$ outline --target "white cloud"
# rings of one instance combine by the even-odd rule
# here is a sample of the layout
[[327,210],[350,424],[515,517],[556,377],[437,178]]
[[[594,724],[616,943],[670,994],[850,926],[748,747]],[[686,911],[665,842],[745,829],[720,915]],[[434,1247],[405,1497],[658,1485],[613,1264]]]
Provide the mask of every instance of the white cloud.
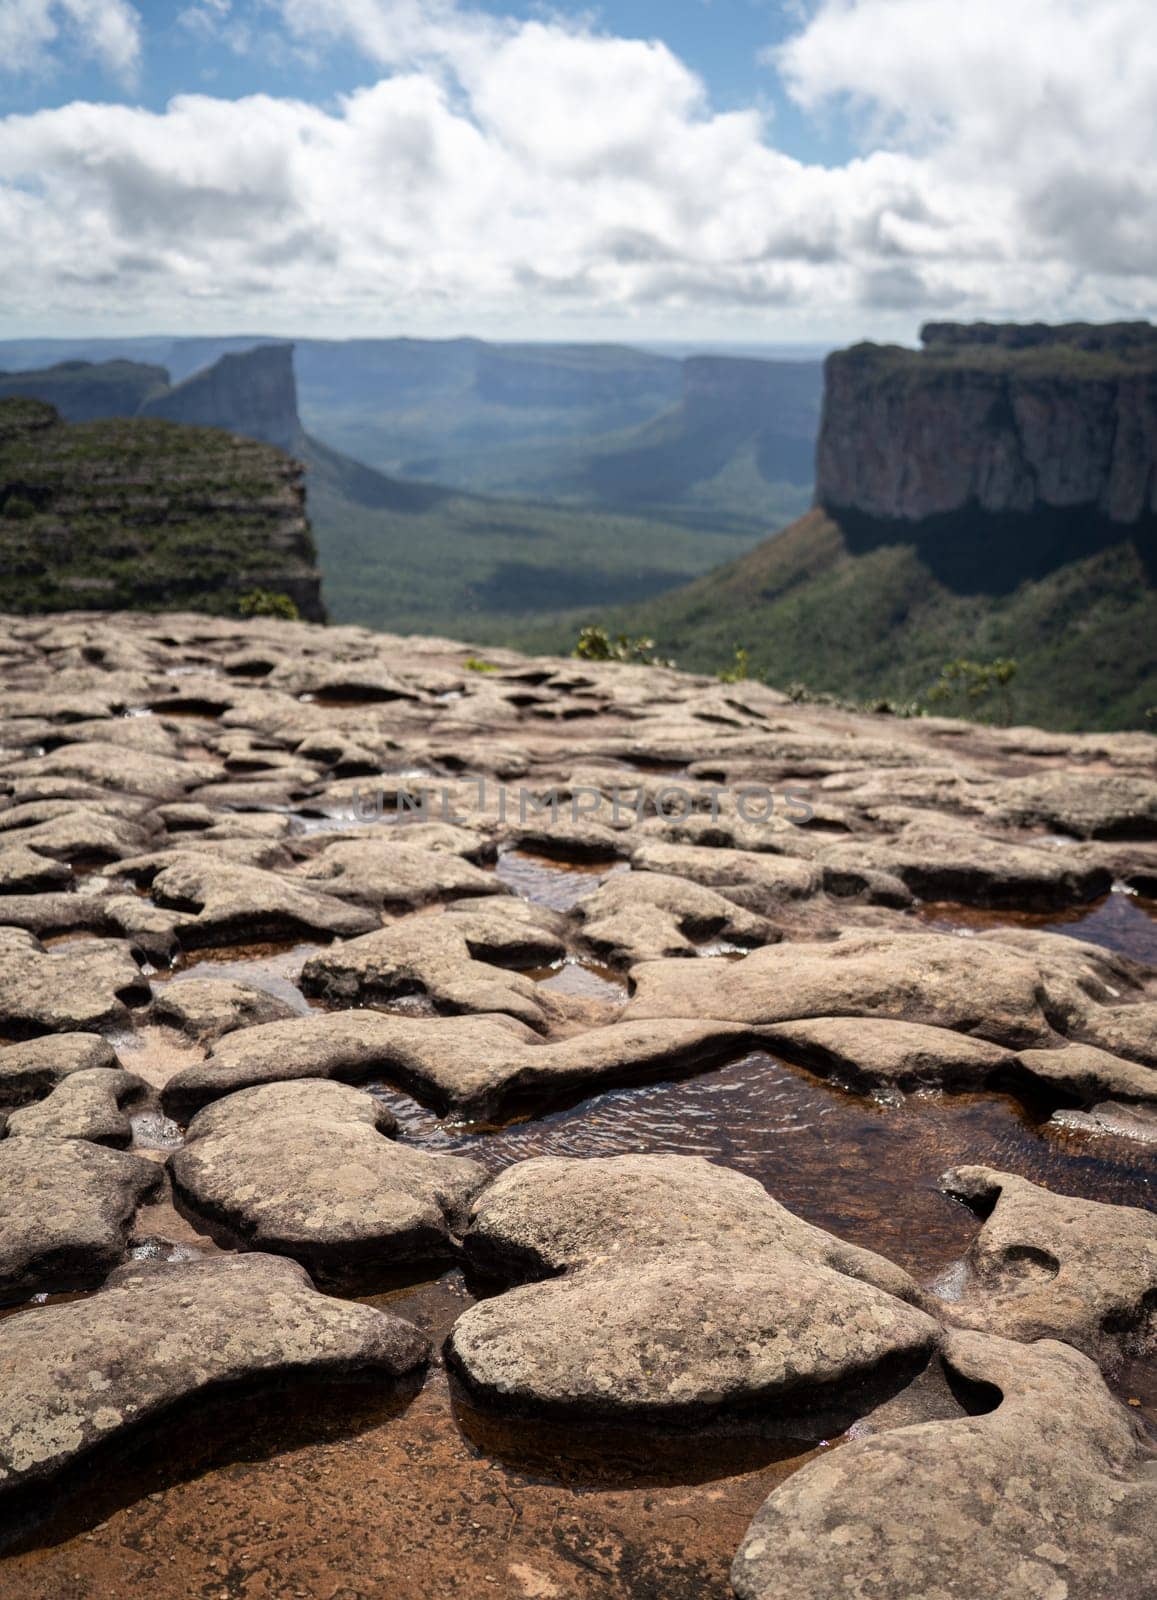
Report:
[[141,18],[136,8],[126,0],[0,0],[0,70],[13,74],[38,73],[48,70],[58,50],[62,48],[99,62],[106,70],[131,83],[139,64],[141,41]]
[[976,0],[965,14],[947,0],[825,0],[776,59],[793,96],[808,109],[854,102],[865,132],[864,154],[834,167],[805,164],[776,149],[758,112],[714,113],[702,82],[662,43],[619,38],[559,19],[514,22],[431,0],[278,0],[291,37],[303,46],[352,39],[387,75],[329,108],[259,95],[234,102],[184,95],[162,112],[78,104],[0,121],[0,261],[11,323],[74,327],[94,316],[154,327],[541,332],[733,333],[736,338],[913,333],[921,315],[1111,316],[1144,314],[1157,297],[1157,56],[1142,24],[1140,0],[1036,0]]

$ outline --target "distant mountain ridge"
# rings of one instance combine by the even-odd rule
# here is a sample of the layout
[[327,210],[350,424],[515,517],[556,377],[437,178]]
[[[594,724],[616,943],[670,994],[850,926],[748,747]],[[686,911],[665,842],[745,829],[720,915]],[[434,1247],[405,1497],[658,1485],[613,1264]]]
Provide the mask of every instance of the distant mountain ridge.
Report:
[[18,373],[0,373],[0,398],[36,398],[53,405],[68,423],[116,417],[155,417],[196,426],[221,428],[293,452],[305,436],[298,413],[292,344],[276,344],[219,356],[214,363],[173,385],[165,368],[121,359],[102,363],[74,360]]
[[[762,358],[735,352],[687,357],[624,345],[490,342],[474,338],[315,340],[230,336],[62,342],[0,342],[0,366],[46,367],[62,360],[124,358],[166,367],[179,383],[227,355],[241,355],[257,346],[293,344],[301,418],[309,435],[383,473],[472,492],[620,511],[653,512],[659,521],[676,517],[708,534],[723,526],[756,539],[800,512],[810,500],[823,374],[818,359]],[[745,418],[743,395],[763,386],[753,414]],[[715,370],[714,397],[705,378]]]
[[[293,347],[282,344],[227,352],[177,385],[167,385],[163,369],[120,362],[85,366],[75,361],[13,377],[13,390],[31,396],[57,393],[67,416],[108,415],[130,409],[138,425],[158,419],[200,427],[208,425],[288,449],[307,471],[309,513],[325,573],[327,601],[336,619],[401,630],[459,632],[491,638],[515,637],[523,627],[588,606],[600,610],[668,589],[751,545],[750,535],[701,531],[649,517],[471,494],[458,489],[386,475],[308,434],[298,414]],[[540,385],[572,396],[605,361],[606,352],[595,346],[569,357],[577,376],[561,376],[550,362]],[[542,353],[511,348],[502,360],[535,365]],[[638,365],[644,374],[657,358],[642,357]],[[443,351],[451,366],[462,352]]]

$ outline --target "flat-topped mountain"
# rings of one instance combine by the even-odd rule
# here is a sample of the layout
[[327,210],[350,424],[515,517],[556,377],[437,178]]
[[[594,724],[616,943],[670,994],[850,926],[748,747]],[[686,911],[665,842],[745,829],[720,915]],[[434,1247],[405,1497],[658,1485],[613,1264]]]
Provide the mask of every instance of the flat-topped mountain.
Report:
[[66,424],[53,407],[39,400],[0,399],[0,611],[54,611],[82,605],[91,609],[184,607],[224,613],[236,610],[240,597],[257,588],[287,594],[306,618],[324,620],[316,555],[305,507],[302,466],[273,446],[218,430],[141,417]]
[[718,670],[742,645],[753,669],[780,684],[793,681],[856,698],[925,699],[946,663],[958,658],[1016,660],[1015,714],[1058,727],[1141,727],[1157,695],[1157,330],[1147,324],[1061,327],[933,324],[924,330],[922,351],[864,344],[828,357],[814,510],[737,561],[625,618],[688,666]]
[[167,368],[126,359],[103,361],[69,360],[50,367],[0,374],[0,398],[35,398],[56,406],[65,422],[79,422],[116,417],[146,416],[228,430],[293,452],[300,447],[304,432],[298,415],[292,344],[278,343],[220,355],[214,362],[173,385]]
[[816,500],[831,511],[851,511],[874,519],[913,522],[975,510],[997,514],[1079,513],[1087,519],[1134,525],[1157,514],[1157,329],[1147,324],[1043,326],[931,324],[923,330],[923,350],[863,344],[827,358],[824,411],[816,458]]

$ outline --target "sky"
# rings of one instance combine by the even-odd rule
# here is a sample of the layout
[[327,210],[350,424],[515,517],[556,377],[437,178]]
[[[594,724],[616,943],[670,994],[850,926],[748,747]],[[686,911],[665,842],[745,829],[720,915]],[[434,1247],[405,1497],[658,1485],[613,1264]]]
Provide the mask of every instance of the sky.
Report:
[[914,342],[923,320],[1149,319],[1157,306],[1157,45],[1152,0],[608,0],[592,6],[484,0],[0,0],[0,337],[256,332],[300,336],[452,336],[838,344],[861,338]]

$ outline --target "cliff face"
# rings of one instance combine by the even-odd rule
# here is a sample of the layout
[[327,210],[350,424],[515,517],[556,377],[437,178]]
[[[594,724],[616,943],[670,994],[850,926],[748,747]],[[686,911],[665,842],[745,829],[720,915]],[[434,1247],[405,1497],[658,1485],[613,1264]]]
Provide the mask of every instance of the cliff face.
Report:
[[222,432],[138,417],[68,425],[44,402],[0,400],[0,611],[45,611],[75,608],[195,609],[233,613],[241,596],[254,588],[287,593],[309,620],[325,621],[315,549],[305,510],[302,467],[273,446]]
[[980,327],[971,329],[943,323],[924,329],[924,351],[864,345],[829,356],[817,464],[817,501],[826,508],[884,521],[915,522],[972,510],[1001,514],[1084,511],[1114,524],[1137,524],[1157,515],[1157,329],[1142,323],[1111,328]]
[[247,352],[223,355],[214,364],[145,403],[140,414],[199,426],[220,428],[293,451],[300,447],[303,431],[297,408],[297,394],[293,366],[293,345],[263,345]]

